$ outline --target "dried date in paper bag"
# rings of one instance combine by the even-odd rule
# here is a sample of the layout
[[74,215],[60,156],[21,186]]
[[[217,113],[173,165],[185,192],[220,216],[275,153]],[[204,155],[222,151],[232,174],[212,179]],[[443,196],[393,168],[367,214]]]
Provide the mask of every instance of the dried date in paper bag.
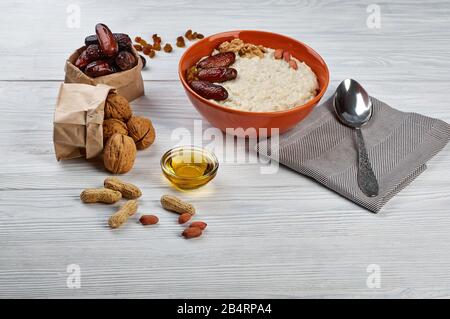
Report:
[[101,154],[103,147],[103,123],[105,102],[110,91],[115,91],[112,87],[106,85],[100,84],[96,86],[85,84],[72,84],[62,83],[60,89],[58,96],[54,118],[54,132],[53,136],[56,158],[60,160],[70,159],[80,157],[93,158]]
[[122,95],[124,97],[130,102],[143,95],[144,95],[144,86],[141,71],[143,67],[142,61],[135,49],[131,52],[136,56],[138,63],[135,67],[129,70],[115,73],[109,75],[92,78],[83,73],[80,69],[75,66],[74,64],[79,55],[84,51],[85,47],[81,47],[72,54],[66,62],[65,69],[65,83],[82,83],[94,85],[99,84],[103,84],[108,85],[116,89],[118,94]]

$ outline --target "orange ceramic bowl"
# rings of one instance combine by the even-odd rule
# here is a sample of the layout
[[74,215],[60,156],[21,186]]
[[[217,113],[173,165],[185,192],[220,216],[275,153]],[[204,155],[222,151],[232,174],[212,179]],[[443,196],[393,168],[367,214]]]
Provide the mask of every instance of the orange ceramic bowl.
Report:
[[[242,30],[219,33],[205,38],[196,42],[185,51],[179,63],[179,76],[188,97],[195,107],[211,124],[225,132],[227,128],[234,129],[241,128],[250,132],[249,128],[255,128],[258,136],[270,136],[273,128],[278,128],[280,134],[288,130],[305,118],[318,103],[326,91],[329,81],[329,72],[326,64],[319,54],[305,44],[294,39],[278,34],[262,31]],[[310,66],[312,70],[317,76],[319,84],[319,92],[317,96],[306,104],[297,106],[289,110],[272,112],[251,112],[234,109],[222,106],[200,96],[191,89],[186,80],[186,70],[193,66],[203,57],[210,55],[220,43],[234,39],[239,38],[245,42],[275,49],[283,49],[290,52],[294,57]],[[227,132],[237,135],[246,135],[241,133]]]

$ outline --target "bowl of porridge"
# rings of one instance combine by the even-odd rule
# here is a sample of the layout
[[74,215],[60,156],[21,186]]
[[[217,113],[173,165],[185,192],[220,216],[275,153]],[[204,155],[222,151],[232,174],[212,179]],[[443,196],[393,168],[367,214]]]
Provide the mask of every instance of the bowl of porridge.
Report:
[[179,61],[179,76],[188,97],[197,110],[213,125],[227,133],[242,136],[269,136],[278,129],[279,133],[287,131],[307,116],[318,103],[325,92],[329,82],[329,72],[326,64],[319,54],[302,42],[282,35],[268,32],[244,30],[219,33],[200,40],[187,49]]

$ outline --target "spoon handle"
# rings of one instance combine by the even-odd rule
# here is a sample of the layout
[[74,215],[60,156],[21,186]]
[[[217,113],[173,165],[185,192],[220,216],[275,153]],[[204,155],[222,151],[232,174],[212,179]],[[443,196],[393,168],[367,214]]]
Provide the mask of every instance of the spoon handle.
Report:
[[362,192],[366,195],[370,197],[377,196],[379,192],[379,188],[377,180],[371,166],[366,149],[365,144],[362,133],[360,128],[356,128],[357,141],[358,151],[358,184]]

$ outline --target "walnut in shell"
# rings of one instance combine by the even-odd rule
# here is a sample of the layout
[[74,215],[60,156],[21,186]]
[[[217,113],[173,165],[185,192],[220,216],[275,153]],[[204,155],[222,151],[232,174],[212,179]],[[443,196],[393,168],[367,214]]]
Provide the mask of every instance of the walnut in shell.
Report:
[[103,137],[104,141],[107,141],[112,135],[116,133],[126,135],[128,135],[128,130],[126,124],[120,120],[111,118],[112,119],[107,119],[103,121]]
[[142,117],[133,116],[127,123],[128,133],[129,131],[129,136],[133,139],[136,144],[137,149],[141,150],[147,148],[152,145],[155,139],[155,131],[150,120],[146,118]]
[[105,119],[113,118],[120,120],[124,122],[128,121],[132,115],[132,110],[128,101],[122,96],[118,94],[112,93],[108,95],[105,105],[104,111],[104,115]]
[[132,138],[128,136],[116,133],[109,138],[104,148],[104,152],[103,156],[104,164],[105,168],[109,171],[116,174],[122,174],[127,172],[132,169],[136,156],[136,146]]

